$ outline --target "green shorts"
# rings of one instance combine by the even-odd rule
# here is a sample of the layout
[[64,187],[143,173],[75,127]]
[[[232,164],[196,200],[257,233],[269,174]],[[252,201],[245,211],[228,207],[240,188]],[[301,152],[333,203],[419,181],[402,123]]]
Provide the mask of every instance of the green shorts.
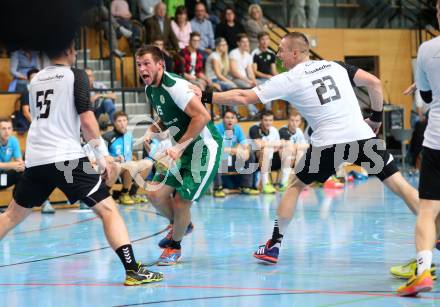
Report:
[[221,157],[221,144],[214,142],[208,146],[203,146],[198,155],[193,157],[192,150],[185,151],[180,159],[180,164],[174,171],[158,172],[157,171],[152,181],[156,183],[161,183],[173,187],[176,191],[183,199],[193,201],[198,201],[201,196],[203,196],[206,190],[214,179],[216,174],[217,174]]

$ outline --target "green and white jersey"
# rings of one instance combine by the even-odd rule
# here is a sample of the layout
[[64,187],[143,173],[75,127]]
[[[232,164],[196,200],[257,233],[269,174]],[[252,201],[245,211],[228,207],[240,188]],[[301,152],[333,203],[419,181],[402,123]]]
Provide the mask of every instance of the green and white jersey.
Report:
[[[196,137],[185,150],[181,157],[180,174],[182,178],[178,181],[174,175],[165,180],[167,184],[176,188],[183,198],[195,201],[201,196],[212,181],[217,171],[221,155],[222,139],[211,120],[203,129],[198,137]],[[187,105],[195,94],[189,89],[190,83],[176,75],[164,71],[160,86],[146,86],[146,94],[162,123],[170,132],[173,142],[177,142],[184,134],[187,130],[191,119],[184,111]]]
[[[161,119],[163,125],[168,129],[175,127],[169,131],[173,134],[176,127],[177,132],[173,137],[176,142],[181,138],[186,131],[190,122],[190,118],[184,111],[187,105],[195,94],[190,90],[189,85],[191,85],[189,82],[174,74],[164,72],[160,85],[158,87],[150,86],[146,86],[146,94],[160,119]],[[202,131],[199,137],[194,140],[190,146],[190,147],[196,142],[201,139],[206,143],[210,140],[214,140],[220,144],[222,139],[212,122],[210,122]]]

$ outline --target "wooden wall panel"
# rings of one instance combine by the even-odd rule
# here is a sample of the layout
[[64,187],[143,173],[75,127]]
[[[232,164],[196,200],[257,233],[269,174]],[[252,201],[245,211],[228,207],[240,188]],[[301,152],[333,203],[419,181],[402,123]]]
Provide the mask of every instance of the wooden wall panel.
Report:
[[0,97],[0,117],[10,117],[15,110],[16,101],[20,98],[20,94],[1,94]]
[[356,56],[373,55],[379,55],[380,45],[378,30],[355,30],[343,29],[344,37],[343,43],[344,45],[344,55]]
[[8,88],[9,84],[12,80],[12,77],[10,73],[9,72],[9,58],[0,58],[0,91],[6,91]]

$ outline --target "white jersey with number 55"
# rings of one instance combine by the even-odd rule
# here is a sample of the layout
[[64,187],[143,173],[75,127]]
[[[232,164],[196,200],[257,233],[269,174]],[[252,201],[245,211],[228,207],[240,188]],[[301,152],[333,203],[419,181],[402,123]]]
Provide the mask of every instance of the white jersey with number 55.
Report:
[[26,147],[26,167],[36,166],[70,160],[74,160],[86,156],[80,142],[80,121],[79,114],[86,111],[91,110],[90,105],[89,88],[87,76],[84,71],[75,69],[68,66],[56,65],[58,66],[50,66],[37,73],[37,75],[32,79],[29,90],[29,102],[32,118],[32,122],[28,133]]
[[278,99],[286,100],[299,111],[313,129],[311,140],[312,146],[323,146],[351,142],[374,137],[375,135],[371,128],[365,122],[362,116],[358,101],[353,88],[353,77],[356,71],[355,67],[342,63],[322,60],[318,61],[311,60],[297,65],[289,71],[273,77],[263,84],[258,86],[253,89],[263,104]]

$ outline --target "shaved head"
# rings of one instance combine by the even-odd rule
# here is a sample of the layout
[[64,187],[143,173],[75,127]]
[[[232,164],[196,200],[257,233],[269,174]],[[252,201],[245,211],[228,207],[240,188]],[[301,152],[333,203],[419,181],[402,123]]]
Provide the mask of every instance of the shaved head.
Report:
[[294,49],[298,49],[302,51],[303,52],[309,52],[310,48],[309,42],[307,38],[303,33],[299,32],[291,32],[287,34],[282,38],[286,41],[287,45],[291,50]]

